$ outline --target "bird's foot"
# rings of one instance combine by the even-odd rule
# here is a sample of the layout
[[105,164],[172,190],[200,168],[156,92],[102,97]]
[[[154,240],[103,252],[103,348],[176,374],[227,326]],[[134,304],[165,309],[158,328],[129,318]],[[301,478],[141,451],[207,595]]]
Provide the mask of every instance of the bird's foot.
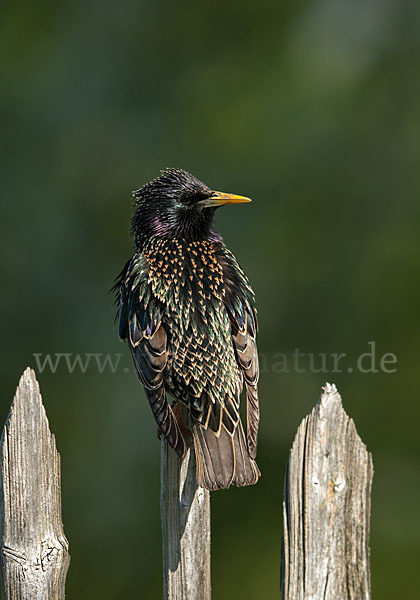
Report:
[[[185,408],[182,402],[176,400],[172,403],[171,407],[178,425],[180,429],[183,434],[188,436],[192,436],[192,433],[185,423],[182,416],[183,409]],[[156,431],[157,437],[160,441],[161,440],[163,433],[159,427],[158,427]]]
[[192,432],[187,426],[182,416],[183,410],[185,408],[181,401],[174,401],[171,408],[172,408],[174,414],[179,427],[182,433],[188,436],[192,436]]

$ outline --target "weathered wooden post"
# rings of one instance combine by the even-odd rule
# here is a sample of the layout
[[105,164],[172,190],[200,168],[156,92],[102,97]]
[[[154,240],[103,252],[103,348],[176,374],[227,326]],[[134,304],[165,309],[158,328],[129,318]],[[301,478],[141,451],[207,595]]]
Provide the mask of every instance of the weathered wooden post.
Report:
[[65,580],[70,560],[67,541],[64,534],[61,516],[60,459],[55,443],[55,439],[50,430],[35,374],[29,367],[21,377],[1,439],[1,494],[0,498],[1,512],[1,564],[3,600],[62,600],[65,596]]
[[[168,445],[164,438],[161,443],[161,506],[163,561],[163,600],[211,600],[210,571],[210,493],[196,484],[196,469],[194,448],[190,446],[186,457],[182,463],[176,454]],[[184,422],[187,417],[184,412]]]
[[[327,384],[317,405],[301,423],[291,450],[286,473],[283,508],[284,518],[281,585],[284,600],[370,600],[369,545],[370,493],[373,474],[372,458],[357,434],[354,423],[345,413],[335,386]],[[70,560],[61,518],[60,459],[48,423],[34,372],[28,368],[22,376],[0,441],[1,453],[0,535],[3,600],[63,600],[65,595],[65,580]],[[161,508],[163,539],[164,600],[210,600],[210,493],[196,485],[195,454],[191,446],[183,463],[162,439],[161,480]]]
[[290,453],[285,479],[283,510],[282,587],[283,600],[370,600],[369,537],[370,513],[370,495],[373,472],[372,457],[358,435],[353,421],[345,412],[335,385],[326,384],[320,399],[310,415],[305,418],[299,427]]

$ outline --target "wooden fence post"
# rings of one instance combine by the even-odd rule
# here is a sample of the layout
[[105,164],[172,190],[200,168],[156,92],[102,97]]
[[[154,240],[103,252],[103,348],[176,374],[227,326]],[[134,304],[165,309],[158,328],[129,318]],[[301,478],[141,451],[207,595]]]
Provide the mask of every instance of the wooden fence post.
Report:
[[210,573],[210,493],[197,485],[196,478],[195,450],[190,445],[186,457],[182,462],[173,450],[169,448],[166,439],[161,440],[161,505],[163,564],[163,600],[211,600]]
[[1,450],[1,563],[3,600],[62,600],[65,596],[65,580],[70,560],[67,541],[64,534],[61,516],[60,458],[56,448],[54,436],[50,433],[48,422],[34,371],[28,368],[21,377],[0,442]]
[[372,457],[358,435],[353,421],[345,412],[335,385],[326,384],[320,399],[310,415],[304,419],[298,429],[290,454],[285,477],[283,510],[282,587],[283,600],[370,600],[369,539],[370,511],[370,495],[373,472]]
[[[292,447],[286,471],[283,510],[284,517],[281,584],[283,600],[370,600],[369,542],[370,496],[373,473],[372,458],[357,434],[354,423],[344,412],[340,397],[334,385],[327,384],[317,405],[301,424]],[[65,581],[70,559],[61,519],[60,460],[49,426],[34,372],[27,368],[20,381],[0,442],[1,458],[0,531],[3,600],[63,600],[65,595]],[[191,446],[183,463],[162,439],[161,478],[161,509],[163,538],[164,600],[210,600],[210,493],[196,485],[195,454]]]

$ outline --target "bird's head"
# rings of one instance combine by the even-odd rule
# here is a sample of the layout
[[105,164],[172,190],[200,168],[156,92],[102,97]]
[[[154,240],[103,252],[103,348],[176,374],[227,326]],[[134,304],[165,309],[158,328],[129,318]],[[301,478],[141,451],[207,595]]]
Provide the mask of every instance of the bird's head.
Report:
[[212,226],[213,215],[216,209],[223,205],[250,202],[250,198],[214,191],[185,170],[169,168],[161,172],[161,176],[148,183],[139,190],[133,193],[136,209],[132,221],[132,230],[139,250],[150,237],[156,237],[185,239],[189,241],[202,239],[217,240],[221,239]]

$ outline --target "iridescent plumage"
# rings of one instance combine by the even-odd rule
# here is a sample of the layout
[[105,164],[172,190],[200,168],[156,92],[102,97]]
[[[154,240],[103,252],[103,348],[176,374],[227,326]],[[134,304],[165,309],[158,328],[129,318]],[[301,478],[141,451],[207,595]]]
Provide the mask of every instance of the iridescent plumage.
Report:
[[[204,184],[185,171],[177,169],[167,169],[161,176],[134,194],[137,208],[131,224],[137,251],[121,272],[117,284],[120,318],[120,338],[127,339],[139,378],[142,383],[159,427],[171,445],[182,458],[186,451],[185,440],[173,411],[166,398],[166,392],[189,408],[197,462],[197,476],[199,485],[211,490],[229,487],[231,483],[246,485],[256,483],[260,474],[255,462],[259,414],[257,386],[258,380],[258,358],[255,340],[257,325],[254,295],[247,279],[233,255],[226,247],[212,224],[215,209],[222,204],[244,202],[246,198],[213,192]],[[244,382],[246,390],[247,420],[247,440],[244,435],[239,413],[240,396]]]

